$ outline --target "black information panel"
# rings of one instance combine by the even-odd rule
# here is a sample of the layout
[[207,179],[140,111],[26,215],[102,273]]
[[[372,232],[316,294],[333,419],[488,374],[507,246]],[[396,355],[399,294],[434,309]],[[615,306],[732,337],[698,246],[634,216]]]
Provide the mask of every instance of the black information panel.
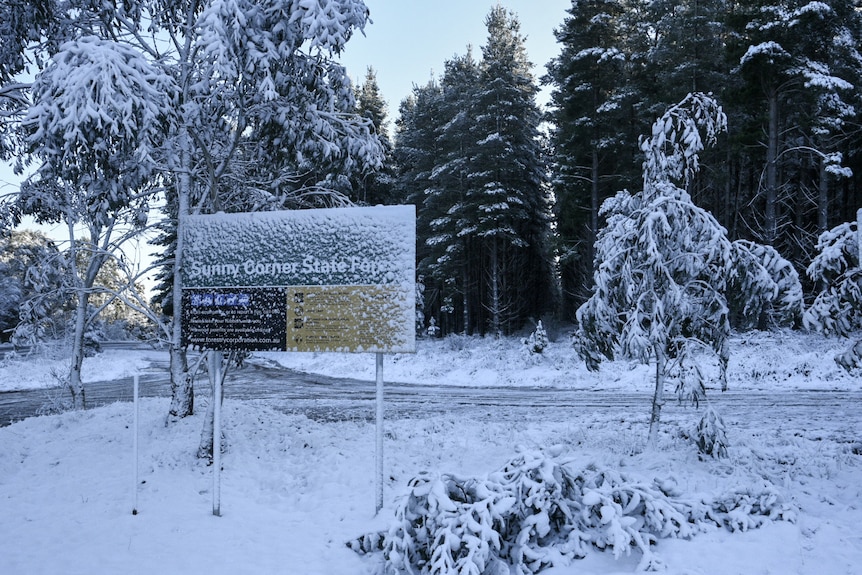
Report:
[[284,350],[286,346],[287,297],[285,288],[232,287],[228,288],[185,288],[182,294],[182,344],[205,349],[261,351]]

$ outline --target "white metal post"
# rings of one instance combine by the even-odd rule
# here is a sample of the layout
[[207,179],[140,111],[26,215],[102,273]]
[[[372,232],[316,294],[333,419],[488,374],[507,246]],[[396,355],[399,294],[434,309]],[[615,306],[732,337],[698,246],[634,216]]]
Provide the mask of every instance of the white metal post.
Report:
[[857,212],[857,245],[858,249],[857,253],[858,263],[859,268],[862,269],[862,208],[859,208]]
[[210,351],[210,373],[214,376],[213,395],[213,464],[214,468],[213,479],[213,515],[220,516],[220,482],[221,460],[221,408],[222,386],[221,368],[222,364],[222,353],[217,351]]
[[378,352],[376,355],[376,501],[375,514],[381,510],[383,505],[383,421],[384,417],[383,374],[383,354]]
[[137,516],[138,510],[138,497],[139,475],[139,451],[138,440],[139,434],[138,430],[139,426],[139,374],[133,375],[133,461],[133,468],[134,472],[133,477],[133,486],[134,500],[132,514]]

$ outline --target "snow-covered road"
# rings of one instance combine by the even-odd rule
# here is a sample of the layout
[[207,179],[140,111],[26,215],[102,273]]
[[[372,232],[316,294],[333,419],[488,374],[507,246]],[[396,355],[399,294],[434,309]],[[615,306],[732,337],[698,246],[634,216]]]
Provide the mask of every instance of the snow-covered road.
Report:
[[[511,421],[513,425],[530,421],[560,421],[579,425],[616,418],[627,424],[645,422],[649,412],[650,394],[643,392],[632,393],[619,390],[592,390],[526,386],[466,386],[385,382],[385,413],[387,419],[419,419],[431,416],[465,417],[477,421]],[[288,414],[300,414],[317,421],[372,421],[375,413],[375,381],[302,373],[263,361],[252,361],[240,369],[231,371],[225,385],[226,398],[261,403]],[[766,392],[730,389],[726,392],[710,390],[709,399],[728,425],[746,428],[752,425],[792,429],[798,434],[827,435],[842,444],[859,441],[858,430],[862,428],[862,392],[843,390],[770,390]],[[36,389],[0,393],[0,426],[35,415],[48,412],[66,398],[60,389]],[[122,377],[109,381],[92,382],[86,385],[88,405],[93,406],[132,400],[132,378]],[[166,363],[156,362],[141,375],[140,394],[145,397],[166,397],[170,395]],[[663,409],[663,420],[678,422],[683,427],[699,418],[700,412],[671,398]],[[209,400],[210,391],[203,375],[197,381],[196,396],[200,405]]]

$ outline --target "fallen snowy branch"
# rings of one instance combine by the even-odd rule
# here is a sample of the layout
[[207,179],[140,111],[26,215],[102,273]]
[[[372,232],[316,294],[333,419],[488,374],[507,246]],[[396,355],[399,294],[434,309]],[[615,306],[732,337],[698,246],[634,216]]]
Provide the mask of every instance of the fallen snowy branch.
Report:
[[559,455],[537,451],[520,454],[485,479],[461,478],[451,475],[420,474],[409,483],[410,490],[399,502],[393,523],[387,531],[367,534],[349,542],[347,546],[362,554],[378,554],[383,558],[377,573],[389,575],[407,574],[438,575],[486,575],[494,573],[530,574],[583,557],[593,549],[613,551],[615,558],[630,554],[633,548],[642,554],[639,570],[656,570],[663,565],[651,548],[660,538],[689,538],[708,529],[725,528],[734,531],[756,528],[771,520],[793,520],[793,513],[776,489],[766,482],[758,486],[726,493],[711,501],[688,502],[665,491],[660,485],[639,483],[614,470],[589,466],[577,472]]

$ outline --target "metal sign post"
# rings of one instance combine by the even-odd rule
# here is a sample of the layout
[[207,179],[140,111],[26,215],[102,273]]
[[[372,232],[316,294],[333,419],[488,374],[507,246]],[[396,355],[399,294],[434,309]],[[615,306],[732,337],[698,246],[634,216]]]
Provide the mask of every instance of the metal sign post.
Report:
[[221,516],[220,507],[220,482],[221,460],[221,412],[222,380],[221,371],[223,354],[218,351],[209,351],[209,369],[213,382],[213,464],[214,468],[213,479],[213,516]]
[[132,514],[137,516],[138,510],[138,497],[139,475],[139,448],[138,444],[139,432],[139,374],[133,376],[133,462],[133,488],[134,500]]
[[384,473],[383,456],[383,445],[384,433],[383,429],[384,419],[384,405],[383,360],[383,353],[376,353],[376,501],[375,514],[379,512],[383,506],[383,489],[384,485],[383,478]]

